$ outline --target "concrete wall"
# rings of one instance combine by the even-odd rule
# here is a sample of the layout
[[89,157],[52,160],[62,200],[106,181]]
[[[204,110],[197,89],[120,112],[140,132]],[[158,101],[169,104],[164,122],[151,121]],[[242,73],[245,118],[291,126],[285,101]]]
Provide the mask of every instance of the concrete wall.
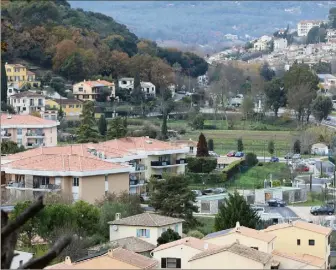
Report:
[[108,175],[108,189],[109,193],[115,193],[117,194],[124,191],[129,192],[129,173],[121,173],[117,174],[112,174]]
[[105,194],[105,177],[104,175],[101,175],[97,176],[91,176],[81,177],[79,180],[79,198],[90,203],[94,203],[96,199],[101,199]]

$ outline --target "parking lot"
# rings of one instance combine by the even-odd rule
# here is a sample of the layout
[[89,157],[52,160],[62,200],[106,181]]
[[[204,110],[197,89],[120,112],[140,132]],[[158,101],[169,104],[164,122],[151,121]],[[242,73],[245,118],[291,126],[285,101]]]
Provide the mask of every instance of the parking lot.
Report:
[[293,212],[300,218],[308,221],[312,221],[317,223],[322,221],[326,220],[327,216],[329,218],[331,217],[327,215],[323,215],[315,216],[310,213],[311,206],[290,206],[286,208],[288,208]]
[[276,214],[281,216],[285,219],[291,218],[292,219],[299,218],[299,217],[296,212],[295,212],[289,207],[270,207],[267,205],[263,205],[260,204],[256,205],[252,205],[256,207],[260,207],[264,208],[265,212],[265,213]]

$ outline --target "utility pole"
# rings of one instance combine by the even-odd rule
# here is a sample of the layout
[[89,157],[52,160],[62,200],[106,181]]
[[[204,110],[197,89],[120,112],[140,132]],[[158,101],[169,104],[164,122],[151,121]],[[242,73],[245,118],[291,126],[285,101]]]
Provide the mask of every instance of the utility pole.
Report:
[[265,162],[265,144],[266,142],[264,140],[264,164]]
[[310,185],[310,192],[312,192],[312,174],[310,174],[310,183],[309,181]]

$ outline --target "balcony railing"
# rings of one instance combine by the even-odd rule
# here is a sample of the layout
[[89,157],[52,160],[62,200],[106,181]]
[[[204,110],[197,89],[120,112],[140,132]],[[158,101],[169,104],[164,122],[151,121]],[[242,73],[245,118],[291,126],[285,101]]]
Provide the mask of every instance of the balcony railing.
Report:
[[44,137],[45,135],[45,133],[41,132],[27,132],[26,135],[28,137],[35,137],[33,136],[37,137],[36,136],[40,137]]
[[32,186],[31,184],[27,185],[26,184],[25,182],[16,182],[14,183],[10,183],[6,186],[8,187],[15,188],[25,188],[30,189],[28,188],[35,189],[39,189],[54,190],[61,189],[61,187],[60,185],[50,184],[42,185],[38,183],[34,183]]
[[12,134],[10,133],[5,133],[1,136],[4,137],[11,137]]
[[176,159],[176,164],[187,164],[187,160],[185,159],[178,159],[177,161]]
[[170,162],[171,161],[151,161],[151,166],[167,166],[171,165]]
[[144,165],[140,165],[138,164],[136,165],[135,166],[135,170],[137,171],[141,171],[146,170],[146,167]]
[[171,161],[152,161],[151,164],[152,167],[156,167],[173,166],[177,166],[181,164],[187,164],[187,160],[185,159],[179,159],[174,163],[169,162]]
[[25,145],[29,148],[32,148],[42,146],[44,146],[44,143],[28,143]]
[[146,181],[144,180],[130,180],[130,182],[129,182],[131,186],[138,185],[145,185],[146,183]]

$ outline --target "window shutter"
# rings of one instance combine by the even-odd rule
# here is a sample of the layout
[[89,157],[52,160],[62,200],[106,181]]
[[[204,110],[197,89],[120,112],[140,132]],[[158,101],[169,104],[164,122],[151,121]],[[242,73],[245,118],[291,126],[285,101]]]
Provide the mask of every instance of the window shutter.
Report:
[[161,258],[161,268],[166,268],[166,258]]
[[136,236],[139,237],[140,237],[140,229],[137,229],[136,232]]
[[181,259],[180,258],[176,258],[176,268],[181,268]]
[[178,232],[178,224],[176,224],[175,227],[175,232]]
[[146,231],[146,238],[150,238],[150,230],[148,228]]

